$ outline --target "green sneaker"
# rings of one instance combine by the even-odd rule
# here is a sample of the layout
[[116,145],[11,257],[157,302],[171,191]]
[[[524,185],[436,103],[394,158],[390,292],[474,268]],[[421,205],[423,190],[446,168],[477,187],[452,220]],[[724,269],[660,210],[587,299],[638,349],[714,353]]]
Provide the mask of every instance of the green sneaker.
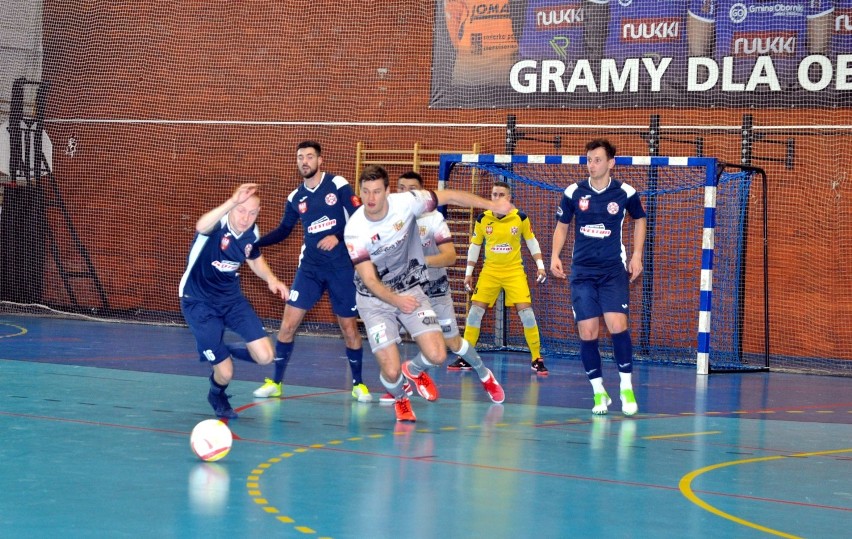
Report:
[[282,397],[282,383],[277,383],[270,379],[265,377],[265,383],[253,392],[254,397],[259,398]]
[[606,392],[601,393],[596,393],[594,396],[594,400],[595,404],[592,410],[593,414],[600,415],[604,415],[608,413],[608,406],[612,402],[609,396]]
[[353,386],[352,393],[351,393],[353,398],[357,399],[358,402],[372,402],[372,397],[366,385],[362,383]]
[[623,414],[627,416],[631,416],[635,415],[638,411],[638,405],[636,401],[633,389],[624,389],[620,391],[620,397],[622,405],[622,410]]

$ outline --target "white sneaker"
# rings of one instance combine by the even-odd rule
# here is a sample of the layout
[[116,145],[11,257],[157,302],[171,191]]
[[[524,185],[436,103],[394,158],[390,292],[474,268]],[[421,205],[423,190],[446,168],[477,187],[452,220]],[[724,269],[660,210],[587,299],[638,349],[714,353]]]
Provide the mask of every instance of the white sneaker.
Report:
[[253,392],[253,397],[260,398],[281,397],[283,393],[282,390],[282,383],[275,383],[272,379],[266,378],[264,384]]
[[592,410],[593,414],[600,415],[604,415],[608,413],[608,407],[612,402],[610,398],[606,392],[602,393],[598,393],[594,394],[594,400],[595,404]]
[[636,401],[634,393],[632,389],[624,389],[620,391],[620,397],[622,405],[622,410],[623,414],[627,416],[631,416],[635,415],[638,411],[638,405]]
[[352,393],[351,393],[353,398],[357,399],[358,402],[372,402],[372,396],[369,391],[365,384],[361,383],[353,386]]

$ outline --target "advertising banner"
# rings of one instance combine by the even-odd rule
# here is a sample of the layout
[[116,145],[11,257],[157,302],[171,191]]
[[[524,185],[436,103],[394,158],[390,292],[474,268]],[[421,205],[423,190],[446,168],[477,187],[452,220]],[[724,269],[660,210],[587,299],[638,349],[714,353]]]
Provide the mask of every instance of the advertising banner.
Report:
[[816,107],[849,106],[852,93],[852,0],[494,0],[436,0],[431,106],[441,108],[544,107],[576,108],[595,107]]

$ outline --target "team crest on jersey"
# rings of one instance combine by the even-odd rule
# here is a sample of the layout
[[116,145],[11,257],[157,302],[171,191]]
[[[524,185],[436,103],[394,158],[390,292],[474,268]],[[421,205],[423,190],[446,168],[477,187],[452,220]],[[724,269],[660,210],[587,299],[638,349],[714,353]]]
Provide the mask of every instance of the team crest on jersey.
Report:
[[485,229],[486,234],[491,235],[493,232],[493,228],[491,225],[487,225]]
[[325,196],[325,203],[330,206],[334,206],[337,202],[337,198],[336,194],[332,193],[330,193]]
[[223,236],[220,242],[220,250],[225,251],[229,247],[231,239],[229,233]]
[[615,202],[610,202],[607,206],[607,210],[611,215],[615,215],[618,213],[619,209],[619,205]]
[[588,196],[585,196],[579,200],[578,205],[579,209],[582,211],[587,211],[589,207],[590,200]]
[[394,230],[396,231],[400,231],[404,227],[404,223],[403,221],[399,221],[393,225]]
[[424,237],[426,236],[428,231],[426,226],[420,226],[418,227],[419,231],[419,235],[422,237]]
[[244,248],[246,258],[248,258],[253,248],[253,244],[249,244],[245,246],[245,250]]
[[303,214],[307,212],[307,202],[305,201],[301,201],[298,205],[298,211]]
[[517,235],[519,230],[518,227],[514,226],[512,228],[511,226],[510,232],[513,236]]

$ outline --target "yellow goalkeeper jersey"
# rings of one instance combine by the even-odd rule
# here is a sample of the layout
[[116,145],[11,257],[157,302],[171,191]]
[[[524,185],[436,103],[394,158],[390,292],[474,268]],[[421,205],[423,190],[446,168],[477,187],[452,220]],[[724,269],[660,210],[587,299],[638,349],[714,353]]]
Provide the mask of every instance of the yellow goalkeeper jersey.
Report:
[[484,254],[484,263],[483,270],[493,270],[522,268],[521,239],[527,240],[535,238],[528,215],[515,209],[500,219],[489,210],[479,215],[475,223],[473,235],[470,242],[483,246]]

